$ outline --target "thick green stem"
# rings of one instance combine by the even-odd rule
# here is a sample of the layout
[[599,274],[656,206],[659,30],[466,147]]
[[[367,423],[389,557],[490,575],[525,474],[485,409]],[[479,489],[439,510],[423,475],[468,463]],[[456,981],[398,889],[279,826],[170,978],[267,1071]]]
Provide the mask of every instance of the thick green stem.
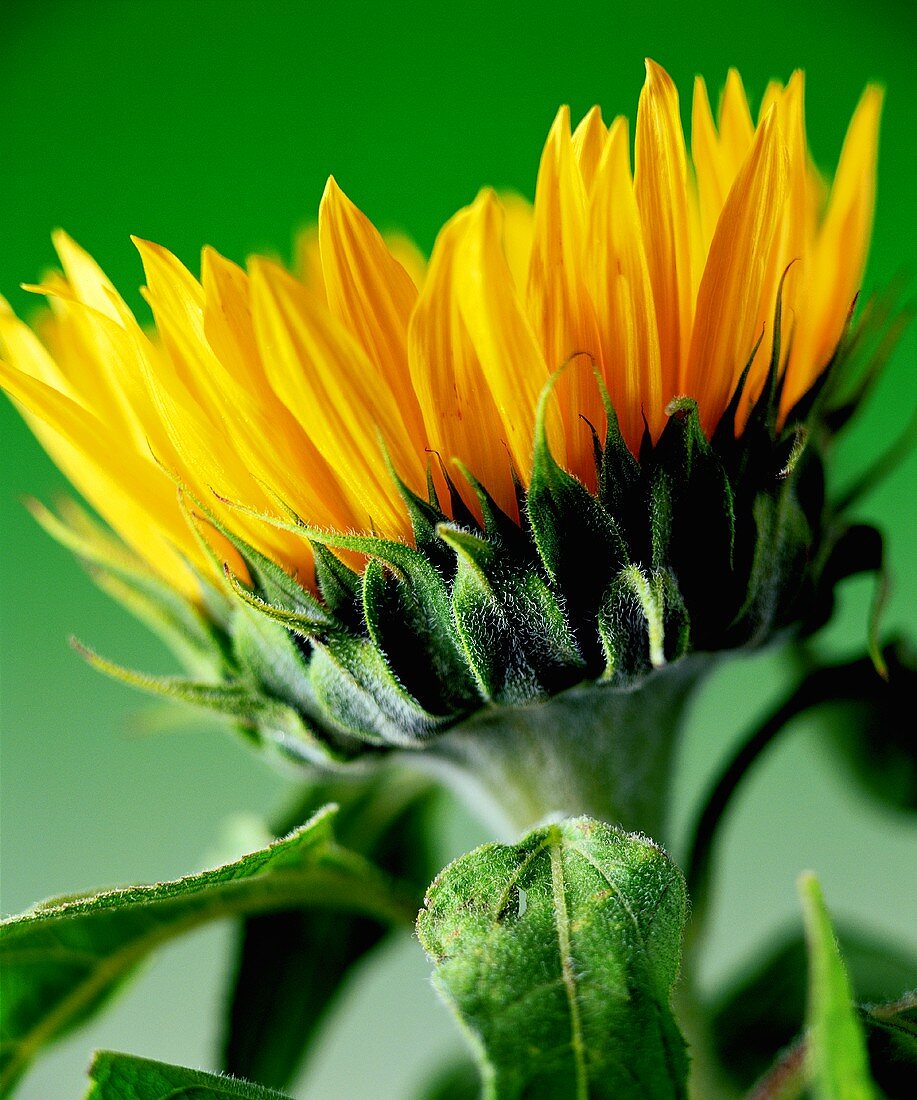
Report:
[[660,839],[665,821],[671,769],[683,712],[691,690],[710,660],[694,656],[653,672],[632,690],[622,690],[600,682],[581,685],[535,705],[487,707],[437,739],[420,756],[424,765],[439,773],[502,838],[512,838],[548,818],[587,815]]

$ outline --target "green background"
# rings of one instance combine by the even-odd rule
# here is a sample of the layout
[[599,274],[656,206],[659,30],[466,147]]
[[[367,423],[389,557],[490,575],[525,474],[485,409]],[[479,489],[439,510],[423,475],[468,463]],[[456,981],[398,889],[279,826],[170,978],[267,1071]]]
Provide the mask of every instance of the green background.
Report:
[[[916,78],[912,5],[890,1],[744,4],[408,4],[187,2],[7,2],[0,17],[0,289],[21,312],[35,305],[18,287],[54,262],[48,232],[60,224],[89,249],[139,310],[141,270],[129,233],[163,242],[194,268],[200,245],[208,242],[238,261],[257,248],[289,254],[292,230],[312,218],[329,172],[380,226],[406,229],[427,249],[439,224],[486,183],[531,194],[540,148],[558,104],[568,102],[577,116],[595,102],[633,117],[647,53],[668,67],[686,99],[696,71],[715,89],[734,63],[757,98],[769,77],[807,69],[809,137],[818,162],[832,168],[850,113],[867,79],[887,84],[877,220],[867,288],[914,269]],[[71,632],[127,665],[168,670],[169,659],[38,530],[18,502],[24,492],[50,501],[66,486],[7,403],[2,402],[2,548],[3,910],[16,912],[41,896],[104,884],[175,876],[200,866],[234,814],[265,815],[278,805],[294,786],[215,729],[160,709],[89,670],[65,644]],[[755,953],[760,941],[797,918],[793,879],[803,866],[819,871],[834,912],[867,923],[902,943],[917,927],[913,882],[914,834],[908,823],[849,787],[816,724],[799,724],[753,775],[725,833],[717,914],[704,974],[710,984]],[[404,1099],[460,1041],[429,986],[423,953],[407,938],[363,968],[328,1027],[299,1095],[344,1100]],[[101,1021],[59,1046],[26,1081],[23,1097],[78,1096],[89,1051],[99,1045],[211,1068],[228,929],[214,929],[164,953]],[[706,687],[693,712],[672,816],[676,838],[698,789],[745,724],[777,698],[790,673],[778,653],[735,662]],[[866,501],[861,512],[887,532],[894,585],[887,627],[913,626],[917,573],[913,458]],[[869,406],[838,452],[834,474],[842,484],[904,425],[915,398],[913,329]],[[825,647],[842,654],[861,645],[870,585],[849,583]],[[476,840],[475,827],[454,813],[443,824],[443,858]]]

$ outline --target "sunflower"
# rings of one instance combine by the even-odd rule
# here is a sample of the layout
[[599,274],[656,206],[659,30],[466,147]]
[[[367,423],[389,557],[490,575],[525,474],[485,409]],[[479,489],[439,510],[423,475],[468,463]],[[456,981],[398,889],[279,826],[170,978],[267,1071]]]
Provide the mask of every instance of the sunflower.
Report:
[[244,269],[205,247],[198,280],[164,247],[137,239],[154,327],[143,327],[93,260],[62,231],[54,235],[62,270],[35,288],[51,307],[29,328],[2,306],[0,380],[54,460],[118,538],[114,540],[71,506],[60,519],[36,505],[40,521],[72,546],[111,590],[181,641],[206,682],[135,682],[219,706],[285,749],[340,758],[374,747],[424,744],[494,703],[520,708],[584,684],[601,685],[607,700],[692,652],[756,644],[824,609],[828,563],[847,530],[817,494],[827,379],[849,355],[848,323],[864,269],[873,214],[881,91],[869,86],[856,107],[831,186],[813,165],[806,143],[803,73],[768,86],[754,120],[738,73],[730,71],[715,118],[703,79],[695,82],[689,154],[675,84],[649,60],[632,140],[625,117],[606,124],[597,106],[573,129],[567,107],[554,120],[539,164],[534,203],[486,189],[441,228],[428,262],[406,238],[382,235],[330,178],[314,229],[301,237],[294,271],[257,256]]

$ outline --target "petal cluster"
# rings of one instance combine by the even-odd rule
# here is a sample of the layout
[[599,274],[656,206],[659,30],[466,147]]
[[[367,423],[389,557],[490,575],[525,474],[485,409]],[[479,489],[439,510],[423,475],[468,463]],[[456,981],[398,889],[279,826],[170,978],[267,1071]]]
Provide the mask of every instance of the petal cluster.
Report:
[[[63,271],[39,286],[51,306],[31,328],[0,308],[0,379],[60,468],[112,527],[171,584],[193,596],[196,572],[212,570],[212,548],[183,513],[177,483],[265,555],[308,580],[311,565],[303,539],[257,518],[285,502],[314,526],[410,538],[410,525],[392,470],[415,492],[448,498],[443,472],[456,459],[484,484],[504,511],[517,517],[517,481],[530,478],[538,396],[562,366],[547,434],[558,462],[591,488],[596,480],[592,429],[603,432],[604,406],[595,371],[604,379],[628,446],[636,454],[645,432],[658,438],[674,396],[695,398],[704,430],[712,433],[763,333],[743,400],[753,401],[767,371],[778,286],[789,265],[783,299],[784,410],[814,382],[836,346],[862,277],[872,220],[880,91],[870,86],[856,108],[830,189],[812,164],[805,135],[802,73],[767,88],[755,123],[738,74],[731,71],[715,118],[702,79],[695,84],[689,152],[675,86],[663,69],[649,61],[632,142],[623,116],[606,125],[596,107],[573,129],[566,107],[555,118],[539,166],[534,203],[486,190],[441,229],[428,264],[407,240],[381,235],[331,178],[321,202],[317,229],[304,236],[295,272],[257,257],[244,270],[207,247],[198,280],[165,248],[138,240],[155,328],[142,326],[92,259],[61,231],[54,236]],[[460,476],[457,489],[475,512],[480,505]],[[216,554],[242,569],[228,543]]]

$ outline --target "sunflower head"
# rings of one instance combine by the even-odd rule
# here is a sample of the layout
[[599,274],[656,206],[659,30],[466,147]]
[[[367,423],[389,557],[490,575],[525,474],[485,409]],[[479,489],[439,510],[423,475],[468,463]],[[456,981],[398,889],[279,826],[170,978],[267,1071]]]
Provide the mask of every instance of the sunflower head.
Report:
[[487,190],[443,226],[428,262],[402,237],[381,235],[331,178],[321,202],[317,229],[302,237],[295,271],[256,257],[243,269],[205,248],[198,280],[161,246],[138,240],[155,327],[143,328],[90,257],[62,232],[55,239],[63,270],[37,287],[51,307],[30,329],[3,307],[1,380],[50,454],[113,532],[103,531],[72,505],[58,517],[35,505],[39,520],[87,561],[102,584],[165,633],[189,666],[189,678],[163,681],[120,671],[135,683],[225,711],[291,756],[334,760],[394,745],[416,747],[494,704],[525,708],[587,683],[607,699],[690,654],[761,644],[783,630],[824,620],[838,576],[875,561],[877,539],[824,500],[822,458],[832,433],[856,401],[842,396],[852,364],[881,359],[890,318],[877,308],[869,325],[850,325],[872,224],[880,92],[869,87],[856,109],[831,186],[811,163],[805,136],[802,73],[768,86],[755,121],[737,73],[730,72],[715,119],[703,81],[695,84],[689,154],[675,86],[662,68],[648,61],[632,145],[626,118],[607,125],[596,107],[573,129],[565,107],[554,121],[539,165],[534,204]]

